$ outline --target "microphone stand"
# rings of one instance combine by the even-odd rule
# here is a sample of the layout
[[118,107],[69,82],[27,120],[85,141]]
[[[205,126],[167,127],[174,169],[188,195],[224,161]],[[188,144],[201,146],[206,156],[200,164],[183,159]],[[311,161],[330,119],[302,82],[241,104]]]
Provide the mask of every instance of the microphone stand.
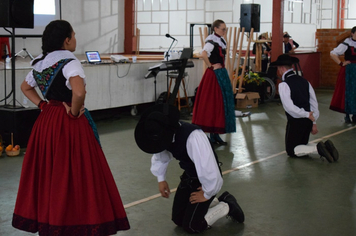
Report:
[[[175,40],[174,38],[165,56],[167,63],[168,61],[168,59],[170,55],[169,54],[170,50],[172,46],[175,41]],[[170,91],[168,91],[169,85],[168,86],[169,80],[169,72],[168,69],[166,73],[167,81],[167,96],[169,92],[170,94]]]

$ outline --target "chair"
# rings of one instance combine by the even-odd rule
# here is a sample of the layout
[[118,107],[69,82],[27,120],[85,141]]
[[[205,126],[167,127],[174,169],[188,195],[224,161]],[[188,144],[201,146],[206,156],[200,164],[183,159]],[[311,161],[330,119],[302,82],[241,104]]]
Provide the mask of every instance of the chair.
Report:
[[[183,85],[184,96],[185,97],[181,98],[180,93],[180,89],[178,89],[176,102],[177,102],[178,109],[181,110],[181,108],[185,108],[185,107],[189,108],[189,101],[188,96],[186,91],[185,80],[184,80],[187,75],[188,77],[188,73],[186,72],[184,72],[183,77],[181,81],[181,85]],[[170,77],[170,81],[168,89],[167,97],[167,101],[169,97],[171,92],[171,89],[173,81],[175,82],[175,79],[178,78],[178,72],[169,72],[168,76]],[[183,105],[181,104],[181,100],[183,99],[185,100],[185,104]]]
[[[0,37],[0,58],[1,60],[3,56],[6,56],[6,54],[9,54],[11,58],[11,52],[10,48],[9,39],[8,37]],[[7,48],[7,52],[9,53],[6,53],[6,46]]]

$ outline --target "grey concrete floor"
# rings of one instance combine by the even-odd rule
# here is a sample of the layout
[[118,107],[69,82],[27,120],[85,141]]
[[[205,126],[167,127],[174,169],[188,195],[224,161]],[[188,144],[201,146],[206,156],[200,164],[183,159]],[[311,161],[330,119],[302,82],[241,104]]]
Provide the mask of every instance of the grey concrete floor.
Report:
[[[339,150],[340,160],[336,163],[329,163],[314,155],[309,158],[297,159],[288,157],[284,150],[284,139],[286,120],[283,108],[278,101],[262,104],[257,108],[251,109],[251,117],[237,118],[237,133],[221,136],[228,141],[230,145],[216,147],[216,152],[223,163],[224,183],[221,193],[226,190],[235,195],[245,214],[245,221],[242,225],[223,218],[216,222],[210,230],[205,231],[203,235],[236,235],[257,236],[266,235],[289,236],[312,235],[349,236],[356,235],[356,145],[355,141],[356,133],[355,124],[344,124],[343,115],[328,109],[332,94],[332,90],[316,90],[321,116],[318,121],[319,134],[310,136],[310,141],[315,142],[322,140],[331,139]],[[156,236],[187,235],[182,229],[175,226],[170,219],[173,194],[168,200],[159,196],[156,179],[150,172],[150,155],[139,150],[135,143],[133,132],[140,115],[140,106],[139,111],[138,116],[132,117],[129,111],[118,111],[112,116],[105,119],[98,119],[97,124],[103,148],[125,205],[131,227],[129,231],[121,232],[117,235],[138,236]],[[7,157],[3,154],[0,158],[0,236],[11,236],[34,235],[11,228],[11,220],[20,176],[23,154],[17,157]],[[175,189],[179,181],[179,177],[182,172],[176,160],[169,165],[167,179],[171,189]],[[184,118],[190,122],[189,116]]]

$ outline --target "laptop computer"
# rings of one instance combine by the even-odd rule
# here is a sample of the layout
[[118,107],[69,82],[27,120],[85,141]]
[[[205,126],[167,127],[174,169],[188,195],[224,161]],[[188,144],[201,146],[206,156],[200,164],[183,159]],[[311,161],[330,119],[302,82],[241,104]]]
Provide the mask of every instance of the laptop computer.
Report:
[[174,61],[172,62],[177,61],[181,61],[183,59],[189,59],[193,57],[193,49],[191,48],[183,48],[183,50],[182,51],[179,59],[172,59],[168,61],[164,61],[164,63],[168,63]]
[[183,50],[180,56],[180,59],[189,59],[193,57],[193,49],[191,48],[183,48]]
[[88,63],[93,64],[109,64],[113,62],[110,60],[102,60],[98,51],[87,51],[85,52],[88,62]]

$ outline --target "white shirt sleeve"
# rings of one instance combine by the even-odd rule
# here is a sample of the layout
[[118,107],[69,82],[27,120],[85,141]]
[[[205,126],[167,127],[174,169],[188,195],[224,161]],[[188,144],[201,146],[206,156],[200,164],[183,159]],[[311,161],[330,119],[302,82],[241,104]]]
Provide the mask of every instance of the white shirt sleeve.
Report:
[[313,115],[315,119],[315,121],[312,123],[316,124],[316,120],[320,117],[319,116],[318,104],[314,89],[312,87],[310,83],[309,84],[309,92],[310,100],[309,98],[310,104],[310,108],[313,113]]
[[204,192],[204,198],[208,199],[217,194],[220,190],[222,186],[223,182],[214,154],[209,141],[205,133],[201,130],[194,130],[189,136],[187,142],[187,151],[189,156],[195,165],[199,180],[202,185],[202,189]]
[[150,169],[152,174],[157,177],[158,182],[161,182],[165,180],[166,178],[166,174],[167,168],[169,163],[173,158],[172,154],[169,151],[165,150],[161,152],[153,155],[151,159],[151,169]]
[[72,89],[70,84],[69,82],[69,78],[71,77],[78,76],[84,79],[84,84],[86,84],[84,70],[79,60],[72,60],[65,65],[62,70],[63,74],[63,76],[67,79],[66,84],[66,85],[70,90]]
[[26,83],[32,87],[36,87],[37,85],[37,84],[33,76],[33,70],[31,70],[27,75],[25,79],[26,82],[28,82]]
[[330,54],[334,54],[339,56],[344,54],[348,47],[348,46],[342,43],[340,44],[330,52]]
[[213,52],[214,46],[212,43],[208,42],[206,43],[205,44],[202,50],[202,51],[206,51],[207,52],[207,56],[210,57],[212,50]]

